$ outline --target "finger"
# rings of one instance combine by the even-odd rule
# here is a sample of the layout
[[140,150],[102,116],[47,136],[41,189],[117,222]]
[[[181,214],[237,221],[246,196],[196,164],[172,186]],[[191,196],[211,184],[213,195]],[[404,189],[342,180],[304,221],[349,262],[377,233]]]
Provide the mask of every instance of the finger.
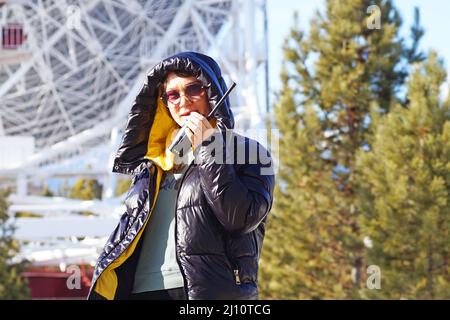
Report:
[[194,125],[199,128],[196,130],[200,132],[206,130],[207,128],[204,122],[198,118],[197,118],[194,116],[189,116],[188,119],[189,122],[194,124]]
[[207,120],[206,117],[201,114],[197,112],[192,112],[190,115],[194,118],[192,119],[198,120],[204,124],[206,125]]
[[187,127],[191,130],[192,130],[193,133],[197,135],[201,129],[201,126],[200,128],[199,124],[193,122],[191,118],[190,120],[189,117],[186,122]]
[[187,118],[187,120],[192,122],[198,125],[201,125],[201,120],[198,116],[190,114]]
[[194,136],[193,137],[191,141],[191,142],[195,149],[195,147],[196,147],[204,141],[205,137],[205,132],[206,132],[210,129],[205,129],[199,119],[194,118],[190,118],[187,122],[187,127],[192,131]]
[[203,141],[202,134],[200,134],[196,133],[195,129],[192,129],[196,127],[191,125],[191,127],[188,126],[187,130],[186,128],[186,133],[193,147],[195,148]]
[[197,120],[197,119],[201,121],[203,129],[205,130],[212,127],[207,118],[201,114],[196,112],[192,112],[191,114],[193,117],[193,118]]
[[194,111],[190,113],[190,117],[191,116],[195,117],[201,120],[204,116],[199,113],[195,111]]

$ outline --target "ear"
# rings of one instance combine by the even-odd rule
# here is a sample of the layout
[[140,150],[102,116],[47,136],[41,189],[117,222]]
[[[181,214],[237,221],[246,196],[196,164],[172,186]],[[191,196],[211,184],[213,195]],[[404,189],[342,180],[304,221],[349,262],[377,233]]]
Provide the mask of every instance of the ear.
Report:
[[164,85],[163,83],[159,83],[157,86],[157,94],[159,98],[164,92]]

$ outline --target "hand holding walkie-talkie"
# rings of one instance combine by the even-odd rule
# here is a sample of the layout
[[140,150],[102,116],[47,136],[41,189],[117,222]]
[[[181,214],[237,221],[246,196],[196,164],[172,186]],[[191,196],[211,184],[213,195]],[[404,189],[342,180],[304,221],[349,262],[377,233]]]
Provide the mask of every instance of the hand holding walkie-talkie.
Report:
[[[179,156],[181,156],[181,152],[184,146],[189,142],[190,146],[190,142],[187,133],[186,135],[186,130],[188,130],[188,128],[186,124],[184,124],[179,131],[172,141],[168,148],[169,150]],[[211,111],[207,116],[206,119],[209,120],[214,114],[218,109],[225,101],[228,96],[232,90],[236,85],[237,84],[233,82],[233,83],[230,87],[221,98],[214,108]]]

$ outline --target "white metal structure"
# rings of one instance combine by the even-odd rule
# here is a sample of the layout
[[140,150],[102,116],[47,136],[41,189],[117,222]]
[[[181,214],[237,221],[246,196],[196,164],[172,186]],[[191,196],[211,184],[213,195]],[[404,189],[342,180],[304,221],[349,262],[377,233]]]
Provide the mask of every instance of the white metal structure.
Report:
[[[34,139],[33,153],[11,165],[0,167],[0,180],[10,179],[16,186],[16,193],[11,196],[10,214],[20,211],[34,212],[44,217],[36,219],[17,219],[17,237],[31,243],[24,247],[24,256],[36,261],[40,259],[37,255],[45,250],[48,261],[65,261],[64,248],[101,246],[123,210],[121,199],[113,197],[117,175],[111,173],[112,162],[131,106],[144,81],[146,73],[157,61],[176,52],[189,50],[207,53],[218,60],[229,83],[232,79],[238,84],[232,98],[237,128],[243,131],[262,125],[267,103],[264,82],[267,70],[267,46],[265,24],[265,0],[81,0],[77,1],[63,0],[1,0],[0,5],[0,26],[4,29],[13,24],[16,29],[23,25],[24,42],[14,48],[0,48],[0,139],[6,140],[11,136],[28,136]],[[102,201],[80,201],[69,199],[29,196],[27,188],[30,182],[38,182],[57,177],[73,178],[80,176],[92,176],[102,180],[105,185]],[[94,217],[79,216],[80,211],[94,212]],[[13,155],[16,149],[13,145],[10,150],[1,150]],[[47,256],[52,249],[59,254]],[[86,237],[82,241],[74,237]]]

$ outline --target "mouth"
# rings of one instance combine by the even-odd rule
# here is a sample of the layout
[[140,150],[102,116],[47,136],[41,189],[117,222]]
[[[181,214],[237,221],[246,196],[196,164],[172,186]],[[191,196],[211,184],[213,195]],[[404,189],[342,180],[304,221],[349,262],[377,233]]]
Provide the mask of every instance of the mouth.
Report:
[[180,117],[184,117],[189,116],[192,111],[190,110],[186,110],[188,111],[185,111],[181,113],[180,112]]

